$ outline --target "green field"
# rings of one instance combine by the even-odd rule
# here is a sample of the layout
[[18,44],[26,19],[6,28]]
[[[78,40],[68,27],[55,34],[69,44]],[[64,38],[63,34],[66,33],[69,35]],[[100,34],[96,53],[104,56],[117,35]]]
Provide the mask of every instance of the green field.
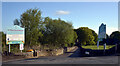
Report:
[[[82,48],[95,50],[99,50],[104,50],[104,46],[103,45],[99,45],[99,49],[97,47],[97,45],[91,45],[87,46],[82,46]],[[106,49],[109,49],[115,46],[116,45],[106,45]]]

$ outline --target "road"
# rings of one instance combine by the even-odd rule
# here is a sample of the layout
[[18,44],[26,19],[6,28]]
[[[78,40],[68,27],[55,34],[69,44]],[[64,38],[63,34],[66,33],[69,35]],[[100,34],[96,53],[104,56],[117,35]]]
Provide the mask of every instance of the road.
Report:
[[33,58],[29,59],[17,60],[18,61],[14,60],[16,61],[3,62],[3,64],[118,64],[118,56],[108,56],[94,57],[80,57],[80,52],[79,54],[80,51],[78,47],[77,49],[74,50],[76,51],[72,51],[59,56],[51,56],[45,57]]

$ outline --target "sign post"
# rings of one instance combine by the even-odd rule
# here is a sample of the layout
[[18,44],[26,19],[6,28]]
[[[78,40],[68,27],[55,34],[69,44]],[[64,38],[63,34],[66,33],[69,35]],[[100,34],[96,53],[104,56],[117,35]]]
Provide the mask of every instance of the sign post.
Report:
[[20,44],[20,47],[21,53],[22,51],[24,48],[23,49],[24,43],[24,37],[25,39],[24,32],[24,28],[21,27],[17,25],[15,25],[7,29],[6,40],[6,44],[9,45],[9,53],[10,51],[10,44]]
[[10,43],[9,45],[9,54],[10,52]]
[[20,44],[20,47],[21,53],[24,48],[24,45],[22,44]]

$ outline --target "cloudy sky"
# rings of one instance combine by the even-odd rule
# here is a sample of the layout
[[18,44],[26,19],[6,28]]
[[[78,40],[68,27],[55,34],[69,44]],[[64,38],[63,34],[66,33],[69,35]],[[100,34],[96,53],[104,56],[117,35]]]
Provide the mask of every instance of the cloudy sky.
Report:
[[101,23],[107,24],[106,25],[106,30],[108,35],[109,35],[114,31],[118,30],[118,3],[116,2],[3,2],[2,5],[2,28],[5,33],[7,27],[13,26],[13,22],[15,18],[20,19],[20,15],[26,11],[27,9],[34,8],[39,8],[41,10],[42,14],[43,17],[47,17],[48,16],[54,19],[61,18],[63,20],[70,22],[72,22],[74,28],[76,29],[80,27],[90,27],[88,28],[95,30],[97,34],[98,33],[98,29]]

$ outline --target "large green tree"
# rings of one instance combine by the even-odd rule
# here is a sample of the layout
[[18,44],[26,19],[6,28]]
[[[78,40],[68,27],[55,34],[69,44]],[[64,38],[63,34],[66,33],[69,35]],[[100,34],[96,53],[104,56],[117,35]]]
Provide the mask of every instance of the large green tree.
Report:
[[38,40],[40,35],[41,36],[42,36],[42,32],[40,31],[42,23],[41,11],[37,9],[28,9],[27,11],[22,14],[20,19],[21,27],[25,28],[25,44],[30,45],[28,46],[38,45],[39,44]]
[[79,43],[83,45],[90,44],[96,44],[97,42],[97,33],[96,35],[95,31],[92,31],[94,30],[87,28],[89,27],[81,27],[77,29],[75,29],[75,30],[78,36]]
[[64,46],[66,44],[74,43],[76,38],[77,38],[77,35],[73,30],[72,24],[64,21],[60,19],[57,20],[57,19],[52,20],[51,18],[47,17],[46,17],[44,21],[45,21],[44,24],[45,22],[45,27],[44,38],[47,44],[54,46]]
[[98,35],[97,34],[94,30],[90,29],[91,30],[94,37],[94,40],[97,45],[98,38]]
[[115,31],[111,33],[113,34],[110,35],[110,39],[112,39],[112,43],[115,43],[113,44],[118,43],[120,42],[120,32],[119,31]]
[[6,34],[4,32],[0,32],[0,44],[2,44],[2,51],[3,51],[7,50],[6,41]]
[[18,25],[19,27],[20,23],[18,19],[17,19],[14,20],[14,25]]

